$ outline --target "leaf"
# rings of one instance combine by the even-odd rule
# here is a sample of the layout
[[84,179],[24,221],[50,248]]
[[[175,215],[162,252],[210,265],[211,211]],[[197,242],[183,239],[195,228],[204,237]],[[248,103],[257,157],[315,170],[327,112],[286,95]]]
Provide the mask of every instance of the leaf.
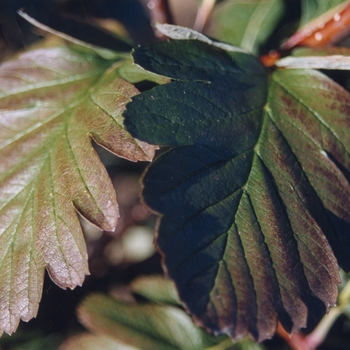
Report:
[[[269,107],[271,108],[271,117],[288,142],[301,165],[310,183],[315,190],[326,211],[325,232],[340,265],[346,271],[350,271],[350,261],[349,257],[350,241],[349,229],[350,219],[349,210],[350,206],[349,163],[350,140],[349,133],[350,122],[349,115],[349,93],[333,81],[317,71],[309,70],[283,70],[275,73],[270,89]],[[279,101],[283,101],[282,105]]]
[[295,57],[307,57],[305,56],[311,57],[318,56],[316,57],[333,56],[350,56],[350,49],[345,47],[331,47],[317,48],[299,47],[301,48],[297,48],[292,51],[292,56]]
[[144,81],[148,81],[153,82],[157,84],[164,84],[169,82],[168,78],[155,74],[149,72],[134,64],[131,57],[128,59],[124,59],[118,67],[118,73],[120,77],[132,83],[136,83]]
[[30,23],[40,29],[58,36],[74,43],[94,50],[104,58],[109,59],[116,59],[130,52],[132,47],[130,41],[95,25],[76,20],[72,18],[66,17],[56,13],[36,9],[33,7],[28,7],[18,11],[18,14]]
[[159,303],[164,303],[176,305],[180,304],[173,281],[172,281],[161,276],[156,275],[152,276],[141,276],[136,279],[131,283],[130,287],[133,293],[135,293],[144,297],[151,301]]
[[350,13],[350,2],[349,0],[324,1],[320,2],[316,0],[304,0],[302,3],[302,11],[301,28],[296,32],[285,42],[281,45],[281,49],[287,51],[297,46],[304,46],[321,48],[334,43],[344,38],[349,33]]
[[265,348],[262,344],[258,344],[249,338],[247,338],[243,340],[238,342],[232,346],[231,350],[264,350]]
[[0,155],[1,159],[0,170],[0,330],[11,333],[15,330],[20,319],[27,321],[36,315],[41,295],[45,267],[56,284],[65,289],[81,285],[88,270],[85,243],[77,215],[77,211],[88,220],[103,230],[113,230],[117,222],[118,210],[115,193],[107,173],[92,146],[91,139],[118,156],[134,161],[153,159],[154,148],[131,137],[124,129],[121,113],[131,96],[138,93],[135,87],[118,76],[118,64],[106,71],[110,64],[96,56],[83,54],[63,46],[26,52],[0,66]]
[[182,310],[173,306],[152,304],[148,303],[140,304],[129,304],[115,300],[101,294],[95,294],[86,298],[78,309],[78,316],[81,323],[87,328],[95,333],[108,336],[119,340],[128,345],[145,350],[161,350],[176,349],[201,350],[214,344],[217,340],[195,326],[189,316]]
[[330,47],[331,48],[315,49],[305,48],[297,49],[293,51],[293,56],[288,56],[277,61],[276,64],[277,67],[292,69],[317,69],[350,70],[350,51],[348,48],[344,48]]
[[155,88],[134,97],[124,113],[126,127],[132,135],[150,143],[175,146],[156,159],[144,176],[143,198],[146,204],[161,215],[157,236],[157,245],[164,257],[167,273],[175,281],[180,297],[198,323],[218,334],[225,333],[234,338],[241,338],[248,333],[260,341],[272,337],[276,329],[278,319],[289,332],[306,326],[308,318],[318,318],[336,301],[339,270],[330,243],[342,267],[350,270],[350,260],[346,253],[350,248],[349,223],[350,194],[349,175],[350,165],[349,158],[350,140],[349,93],[317,71],[289,70],[275,71],[267,86],[267,73],[256,58],[240,52],[227,52],[199,41],[173,41],[139,47],[133,54],[135,62],[149,71],[172,78],[172,82]]
[[284,10],[283,0],[255,0],[251,1],[233,0],[227,0],[215,6],[212,18],[212,28],[209,32],[210,35],[221,40],[255,53],[258,51],[259,47],[265,43],[283,14]]
[[69,338],[64,344],[60,346],[59,350],[74,350],[78,349],[85,350],[93,350],[97,349],[104,350],[139,350],[139,348],[128,346],[123,343],[121,343],[116,340],[106,336],[100,335],[95,335],[86,333],[82,333],[82,334]]
[[246,51],[238,47],[232,46],[232,45],[209,39],[208,37],[192,29],[180,26],[167,24],[163,24],[157,23],[156,28],[160,33],[169,38],[177,40],[197,40],[211,45],[222,49],[226,51],[239,52],[243,52],[247,53]]
[[312,20],[322,15],[333,8],[342,4],[348,2],[348,0],[325,0],[321,1],[317,0],[302,0],[301,2],[302,10],[301,17],[300,26],[304,26],[305,25]]

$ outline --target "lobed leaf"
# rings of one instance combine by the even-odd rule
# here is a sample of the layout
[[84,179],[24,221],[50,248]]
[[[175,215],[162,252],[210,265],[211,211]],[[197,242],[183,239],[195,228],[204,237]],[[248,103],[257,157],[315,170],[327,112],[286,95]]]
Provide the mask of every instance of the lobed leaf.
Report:
[[62,46],[30,51],[2,64],[0,70],[0,181],[0,331],[11,333],[15,330],[20,319],[27,321],[36,315],[41,295],[45,267],[54,281],[63,288],[73,288],[77,285],[81,285],[88,271],[87,256],[84,239],[77,215],[77,211],[87,219],[103,230],[114,230],[118,216],[118,209],[115,192],[107,173],[92,146],[91,139],[115,154],[133,161],[153,159],[154,147],[134,139],[123,128],[122,112],[130,97],[138,93],[135,87],[118,76],[118,66],[108,68],[110,63],[92,55],[84,54]]
[[343,268],[350,270],[348,254],[350,246],[349,226],[350,222],[349,145],[349,93],[324,75],[313,70],[289,70],[275,71],[267,84],[267,73],[256,58],[241,52],[227,52],[201,41],[173,41],[139,47],[134,53],[135,62],[151,72],[167,76],[173,80],[170,84],[162,85],[134,97],[124,113],[126,126],[132,135],[150,143],[176,146],[157,158],[144,175],[143,197],[146,204],[161,215],[158,227],[157,245],[164,257],[167,273],[174,279],[181,299],[199,324],[219,334],[224,333],[238,339],[249,333],[259,341],[273,337],[278,319],[289,332],[306,326],[308,318],[317,318],[336,302],[339,271],[335,255]]

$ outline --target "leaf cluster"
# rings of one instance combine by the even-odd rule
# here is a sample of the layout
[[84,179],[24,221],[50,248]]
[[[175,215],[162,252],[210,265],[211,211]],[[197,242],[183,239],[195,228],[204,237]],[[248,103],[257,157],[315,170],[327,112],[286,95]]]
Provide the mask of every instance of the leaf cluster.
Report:
[[[296,50],[268,70],[255,55],[271,36],[283,17],[284,0],[244,1],[227,0],[216,3],[207,32],[216,40],[187,28],[162,24],[156,29],[170,40],[135,47],[130,58],[130,40],[122,31],[116,36],[108,34],[106,47],[80,33],[75,38],[70,28],[79,24],[33,10],[22,11],[21,15],[33,24],[71,42],[48,39],[41,45],[5,61],[0,66],[0,280],[0,332],[13,333],[21,319],[27,321],[36,316],[42,291],[44,270],[61,288],[75,288],[89,273],[85,241],[77,213],[102,230],[114,231],[119,215],[117,198],[110,178],[95,150],[96,144],[117,156],[132,161],[152,161],[159,145],[167,149],[156,157],[143,176],[143,201],[159,218],[156,233],[156,245],[162,256],[165,270],[174,281],[181,301],[196,323],[217,335],[223,334],[237,340],[249,335],[258,342],[275,335],[278,322],[291,334],[325,314],[337,301],[340,268],[350,272],[350,132],[350,93],[320,69],[348,70],[350,51],[346,48]],[[182,349],[209,348],[221,341],[198,329],[177,305],[178,299],[165,290],[164,281],[148,280],[152,287],[138,289],[136,282],[130,289],[148,300],[146,304],[128,303],[102,295],[92,295],[85,300],[78,311],[81,322],[94,333],[72,340],[72,346],[119,348],[112,334],[118,333],[118,340],[137,348]],[[301,27],[287,43],[289,48],[305,40],[305,34],[329,22],[335,11],[348,11],[348,2],[303,0]],[[104,37],[102,29],[84,23],[84,31]],[[231,19],[236,13],[242,14],[235,23]],[[148,87],[141,93],[137,88]]]

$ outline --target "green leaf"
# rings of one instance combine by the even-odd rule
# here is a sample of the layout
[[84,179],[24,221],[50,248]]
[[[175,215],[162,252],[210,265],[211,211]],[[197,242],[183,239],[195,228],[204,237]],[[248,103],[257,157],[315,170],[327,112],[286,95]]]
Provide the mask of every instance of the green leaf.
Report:
[[77,211],[95,225],[104,230],[114,230],[118,216],[118,209],[115,192],[107,173],[92,146],[91,139],[118,156],[134,161],[153,159],[154,148],[131,137],[123,128],[122,112],[130,97],[138,93],[135,87],[118,76],[118,65],[108,69],[110,64],[96,56],[83,54],[62,46],[26,52],[0,66],[0,155],[1,159],[0,172],[0,310],[0,331],[11,333],[15,330],[20,319],[27,321],[36,315],[42,290],[43,276],[46,268],[54,282],[63,288],[73,288],[77,285],[81,285],[88,270],[85,243],[77,215]]
[[233,350],[263,350],[266,348],[262,345],[260,344],[257,344],[252,340],[248,338],[245,339],[233,345],[230,349]]
[[134,51],[135,62],[151,72],[171,77],[173,81],[134,97],[124,113],[126,126],[132,135],[150,143],[175,146],[156,159],[144,176],[144,202],[161,215],[157,236],[157,245],[163,255],[168,274],[175,281],[180,297],[199,324],[217,333],[224,333],[238,339],[249,333],[259,341],[273,337],[278,319],[289,332],[306,326],[308,317],[317,318],[336,302],[339,270],[333,251],[344,268],[350,270],[350,260],[347,253],[350,248],[350,202],[349,168],[350,141],[349,93],[319,72],[298,70],[275,71],[267,86],[267,73],[257,59],[241,52],[226,52],[208,44],[196,41],[174,41],[140,47]]
[[141,276],[136,279],[131,283],[130,287],[133,293],[140,295],[149,300],[159,303],[164,303],[178,305],[180,304],[173,281],[165,278],[159,275],[155,275],[153,276]]
[[132,83],[137,83],[143,81],[150,81],[159,84],[164,84],[169,82],[169,79],[165,77],[154,74],[145,70],[139,66],[135,65],[130,57],[129,59],[124,59],[118,67],[118,73],[120,77]]
[[98,349],[103,350],[140,350],[140,348],[131,347],[112,338],[107,336],[101,335],[95,335],[87,333],[83,333],[73,337],[69,338],[64,344],[60,346],[59,350],[74,350],[78,349],[85,350],[94,350]]
[[323,1],[315,0],[302,0],[301,3],[302,9],[300,25],[303,26],[305,25],[312,20],[322,15],[333,8],[342,4],[346,2],[348,0],[321,0]]
[[279,0],[255,0],[251,1],[233,0],[227,0],[215,6],[212,18],[212,29],[208,33],[218,39],[243,48],[251,52],[256,53],[261,45],[263,45],[269,37],[283,14],[284,10],[283,1]]
[[149,304],[128,304],[100,294],[90,296],[84,300],[78,311],[78,316],[81,323],[87,328],[95,333],[109,336],[131,346],[145,350],[166,350],[170,349],[193,350],[201,350],[214,344],[219,341],[194,325],[190,317],[182,310],[176,307],[165,305]]

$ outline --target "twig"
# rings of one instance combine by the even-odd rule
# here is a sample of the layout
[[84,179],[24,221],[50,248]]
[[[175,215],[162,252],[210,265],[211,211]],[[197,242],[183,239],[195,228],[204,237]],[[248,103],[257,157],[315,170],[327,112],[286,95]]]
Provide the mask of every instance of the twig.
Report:
[[197,12],[197,14],[193,28],[195,30],[201,33],[208,20],[210,16],[216,2],[216,0],[203,0]]

